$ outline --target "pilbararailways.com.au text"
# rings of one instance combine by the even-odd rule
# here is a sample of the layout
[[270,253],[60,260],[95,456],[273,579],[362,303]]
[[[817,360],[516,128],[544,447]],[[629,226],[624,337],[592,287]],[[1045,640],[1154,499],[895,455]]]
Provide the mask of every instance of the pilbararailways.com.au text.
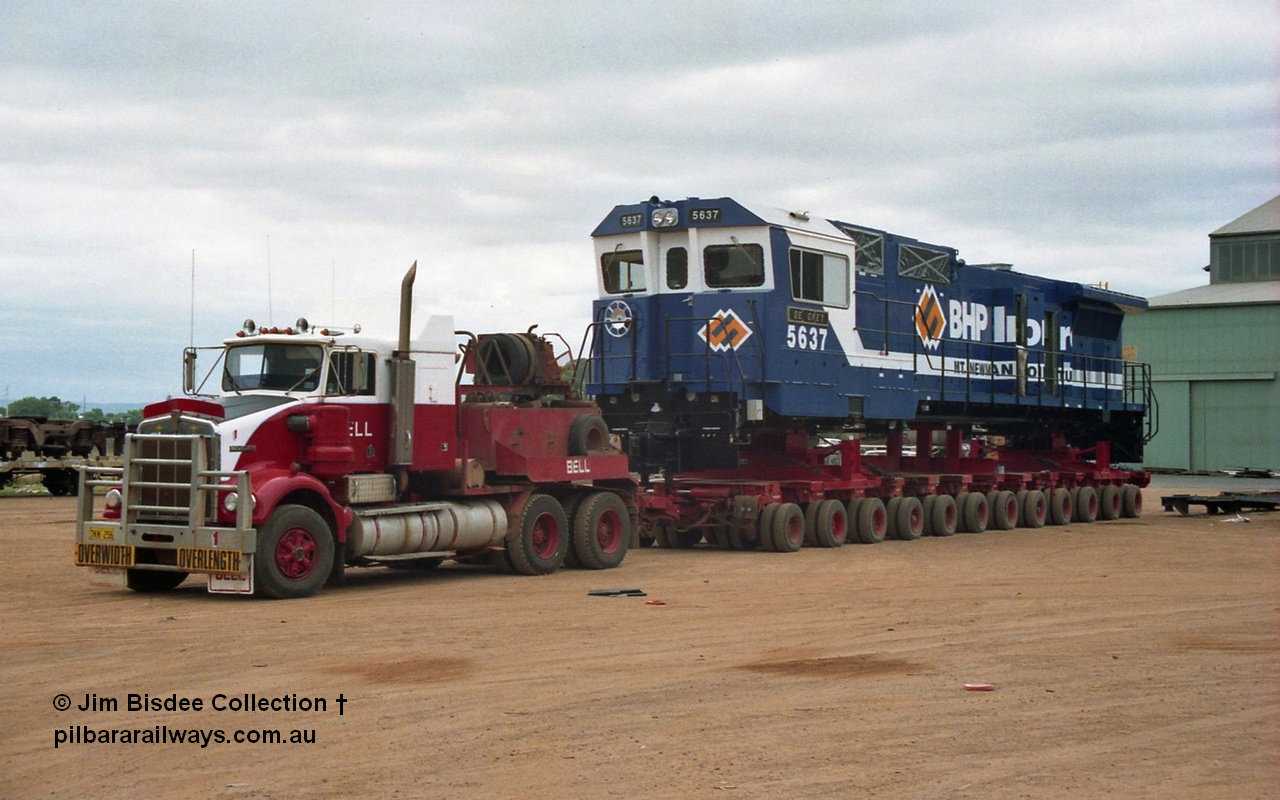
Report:
[[[90,714],[223,712],[240,713],[328,713],[331,707],[342,717],[348,699],[341,694],[331,700],[325,697],[292,694],[262,695],[251,693],[218,693],[206,698],[171,694],[129,693],[120,697],[86,693],[82,702],[75,704],[65,692],[54,696],[53,705],[57,712],[86,712]],[[212,744],[315,744],[316,729],[241,728],[236,730],[156,724],[145,726],[123,725],[116,724],[75,724],[54,728],[54,749],[67,745],[124,744],[194,745],[205,748]]]

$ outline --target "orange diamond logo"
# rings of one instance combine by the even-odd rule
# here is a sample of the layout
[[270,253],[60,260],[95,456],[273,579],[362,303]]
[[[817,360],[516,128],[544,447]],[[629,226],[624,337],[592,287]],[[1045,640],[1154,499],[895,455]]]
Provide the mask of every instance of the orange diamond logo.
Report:
[[751,330],[733,310],[719,310],[698,332],[698,336],[704,340],[714,351],[721,352],[732,349],[736,351],[752,334]]
[[915,324],[916,330],[923,345],[928,349],[933,350],[937,348],[940,342],[946,326],[946,320],[936,292],[932,285],[927,285],[924,290],[915,308]]

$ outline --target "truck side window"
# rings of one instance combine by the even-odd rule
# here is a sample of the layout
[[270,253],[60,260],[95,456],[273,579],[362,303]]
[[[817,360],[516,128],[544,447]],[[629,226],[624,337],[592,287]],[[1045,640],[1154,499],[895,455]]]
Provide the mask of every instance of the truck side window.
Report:
[[[331,354],[325,394],[334,395],[375,395],[375,362],[372,354],[355,351],[336,351]],[[357,375],[356,364],[358,358],[363,361],[363,376]],[[361,379],[363,379],[363,385],[359,385]]]

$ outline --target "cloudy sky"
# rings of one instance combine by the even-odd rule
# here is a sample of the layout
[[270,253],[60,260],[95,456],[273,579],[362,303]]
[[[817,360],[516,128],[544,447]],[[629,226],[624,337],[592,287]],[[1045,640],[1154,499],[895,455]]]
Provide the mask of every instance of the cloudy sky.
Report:
[[969,262],[1011,261],[1017,268],[1149,296],[1206,283],[1207,233],[1280,193],[1280,5],[1274,0],[843,2],[572,2],[264,3],[8,2],[0,10],[0,401],[34,394],[89,404],[146,402],[179,392],[181,347],[220,342],[247,317],[284,326],[297,317],[394,333],[399,278],[414,259],[420,264],[415,315],[447,311],[470,330],[521,330],[535,322],[579,340],[595,293],[589,233],[613,205],[649,197],[728,196],[866,224],[957,247]]

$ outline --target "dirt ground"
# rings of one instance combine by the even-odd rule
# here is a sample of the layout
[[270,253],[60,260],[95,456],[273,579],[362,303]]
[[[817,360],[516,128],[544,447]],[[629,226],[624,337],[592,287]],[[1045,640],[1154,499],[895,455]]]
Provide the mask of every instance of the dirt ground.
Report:
[[[8,576],[0,589],[4,620],[0,689],[0,797],[343,798],[351,797],[672,798],[1255,798],[1280,796],[1280,514],[1248,513],[1248,523],[1160,512],[1159,489],[1148,489],[1143,519],[779,553],[635,550],[620,569],[529,578],[447,566],[430,575],[364,569],[311,600],[277,602],[209,595],[198,578],[161,597],[92,586],[89,572],[72,566],[73,498],[0,498],[0,548]],[[161,736],[163,731],[311,731],[314,743],[86,743],[85,728],[96,738]],[[212,710],[245,695],[325,699],[324,712]],[[202,700],[201,711],[128,710],[130,694]],[[645,597],[589,597],[588,589],[641,588]],[[965,684],[993,684],[993,691],[966,691]],[[59,693],[71,698],[70,709],[55,709]]]

